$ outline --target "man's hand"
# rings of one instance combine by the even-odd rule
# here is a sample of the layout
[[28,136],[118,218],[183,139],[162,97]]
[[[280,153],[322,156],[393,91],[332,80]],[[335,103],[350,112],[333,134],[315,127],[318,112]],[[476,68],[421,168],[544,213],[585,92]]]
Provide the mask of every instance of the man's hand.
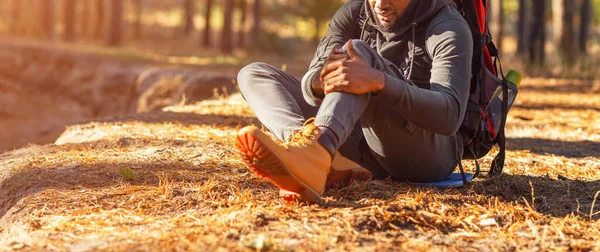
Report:
[[[344,52],[341,46],[338,46],[334,47],[324,63],[324,66],[348,59],[348,55]],[[323,80],[322,76],[326,76],[323,74],[327,74],[327,72],[324,72],[325,68],[323,68],[319,76],[315,76],[312,81],[311,84],[314,93],[323,95],[324,93],[324,89]]]
[[334,92],[345,92],[360,95],[371,92],[378,92],[383,89],[385,82],[385,77],[384,73],[371,67],[353,47],[353,43],[350,41],[347,45],[348,59],[340,59],[325,65],[321,73],[321,82],[322,82],[325,95]]

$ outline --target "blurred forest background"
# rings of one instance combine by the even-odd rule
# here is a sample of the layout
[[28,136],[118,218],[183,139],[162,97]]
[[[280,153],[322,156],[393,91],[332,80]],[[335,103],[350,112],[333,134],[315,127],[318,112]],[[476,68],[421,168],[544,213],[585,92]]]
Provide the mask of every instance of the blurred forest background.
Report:
[[[298,77],[302,76],[308,67],[320,38],[326,34],[329,19],[345,1],[338,0],[48,0],[0,0],[0,112],[0,151],[21,147],[29,143],[52,143],[64,130],[66,125],[101,118],[161,110],[168,106],[182,103],[189,104],[212,96],[215,88],[229,85],[229,94],[236,91],[235,83],[231,83],[241,67],[252,62],[261,61],[281,68]],[[600,92],[600,19],[600,0],[490,0],[490,26],[496,44],[500,48],[504,69],[517,69],[527,77],[545,78],[543,83],[556,79],[578,80],[578,88]],[[562,85],[557,90],[568,91],[574,87]],[[526,82],[524,86],[539,85]]]
[[[235,153],[233,137],[242,125],[261,125],[238,91],[235,81],[239,69],[250,62],[261,61],[283,69],[300,78],[308,68],[319,39],[326,33],[329,19],[345,1],[337,0],[0,0],[0,251],[22,250],[27,251],[238,251],[249,248],[258,251],[334,250],[381,251],[600,251],[600,241],[600,77],[600,0],[491,0],[490,29],[501,52],[503,69],[516,69],[525,75],[506,125],[507,147],[504,175],[492,178],[485,176],[460,189],[423,188],[390,180],[355,183],[326,191],[323,205],[285,204],[279,200],[277,188],[250,172]],[[480,161],[485,172],[497,149]],[[468,173],[476,170],[473,162],[463,162]]]
[[[99,47],[107,46],[120,49],[125,54],[153,53],[168,56],[183,56],[232,55],[223,59],[229,63],[245,64],[249,55],[284,55],[288,60],[297,57],[310,58],[319,38],[326,33],[328,20],[345,1],[337,0],[154,0],[5,0],[0,3],[1,22],[0,33],[5,38],[23,38],[45,42],[52,41]],[[600,50],[599,38],[600,0],[490,0],[491,12],[490,25],[496,42],[506,58],[505,67],[515,64],[526,66],[525,73],[531,75],[568,75],[564,67],[576,70],[568,72],[578,76],[593,73]]]

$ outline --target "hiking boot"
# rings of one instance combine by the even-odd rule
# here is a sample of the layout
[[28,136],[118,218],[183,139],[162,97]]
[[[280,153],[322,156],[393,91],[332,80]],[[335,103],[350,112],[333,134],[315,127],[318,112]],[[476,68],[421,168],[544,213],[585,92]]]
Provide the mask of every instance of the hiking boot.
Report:
[[278,143],[255,126],[248,126],[241,129],[236,136],[235,145],[242,160],[248,168],[260,176],[269,180],[283,190],[298,194],[300,200],[315,203],[319,202],[324,191],[332,162],[332,158],[329,152],[317,141],[324,132],[308,120],[301,131],[293,135],[289,143]]
[[348,159],[343,156],[338,152],[336,152],[336,155],[332,163],[331,168],[326,184],[327,187],[331,187],[337,185],[344,185],[348,184],[351,180],[364,181],[370,181],[372,178],[372,173],[358,164]]
[[[368,170],[362,167],[358,164],[344,157],[337,151],[331,166],[330,172],[327,178],[326,184],[326,188],[330,188],[336,185],[347,185],[351,180],[362,181],[370,181],[372,178],[372,173]],[[281,189],[279,193],[280,197],[289,203],[300,199],[300,195],[294,192],[288,191]]]

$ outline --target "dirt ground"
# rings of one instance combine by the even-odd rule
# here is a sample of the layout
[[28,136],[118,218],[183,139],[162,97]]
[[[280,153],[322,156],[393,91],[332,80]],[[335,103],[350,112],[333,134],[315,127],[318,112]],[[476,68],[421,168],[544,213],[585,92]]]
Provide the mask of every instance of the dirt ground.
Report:
[[[323,205],[287,204],[279,199],[276,188],[247,170],[234,154],[233,137],[237,129],[248,124],[259,124],[239,94],[186,106],[175,106],[160,112],[119,117],[71,126],[54,144],[27,147],[0,154],[0,250],[49,251],[78,250],[130,251],[136,250],[299,251],[391,250],[494,251],[550,250],[565,251],[600,251],[600,95],[588,93],[592,84],[586,81],[526,78],[508,120],[508,152],[504,176],[482,177],[462,188],[443,190],[417,187],[391,181],[372,181],[326,191]],[[483,167],[489,167],[490,157],[485,157]],[[465,161],[468,170],[473,170],[473,165]],[[135,175],[122,175],[132,170]]]

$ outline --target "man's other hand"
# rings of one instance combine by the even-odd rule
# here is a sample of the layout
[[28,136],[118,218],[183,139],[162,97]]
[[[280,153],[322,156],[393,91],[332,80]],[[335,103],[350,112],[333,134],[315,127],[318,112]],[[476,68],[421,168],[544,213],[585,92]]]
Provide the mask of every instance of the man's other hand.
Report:
[[[344,51],[341,46],[335,46],[330,53],[326,60],[324,64],[324,66],[348,59],[348,56]],[[318,94],[324,94],[324,92],[323,77],[328,73],[323,71],[325,70],[325,66],[321,72],[318,79],[315,75],[315,77],[311,83],[311,86],[314,92]]]
[[360,95],[371,92],[379,92],[383,87],[385,83],[385,77],[384,73],[371,67],[355,49],[351,40],[347,44],[347,51],[348,57],[343,59],[341,58],[324,65],[321,74],[321,81],[323,84],[323,88],[325,95],[334,92],[345,92]]

